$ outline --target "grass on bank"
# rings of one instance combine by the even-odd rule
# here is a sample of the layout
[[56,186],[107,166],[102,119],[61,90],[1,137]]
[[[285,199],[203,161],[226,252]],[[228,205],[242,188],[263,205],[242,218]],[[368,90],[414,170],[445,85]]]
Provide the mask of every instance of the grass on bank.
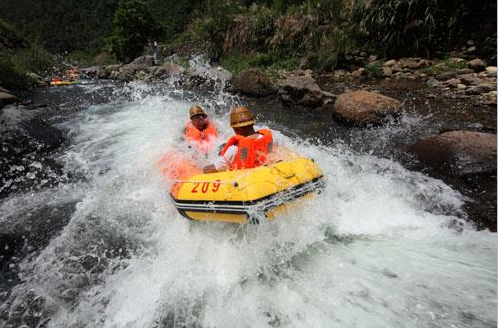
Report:
[[235,75],[244,70],[255,67],[259,68],[271,74],[276,71],[281,69],[290,70],[297,69],[300,64],[300,58],[295,57],[280,59],[276,58],[274,55],[266,53],[252,55],[248,54],[232,54],[225,57],[221,58],[220,62],[222,66],[231,72]]
[[446,72],[455,72],[459,70],[467,67],[467,61],[463,60],[461,61],[457,61],[453,58],[446,56],[443,61],[444,62],[437,63],[426,68],[421,70],[424,73],[431,76]]
[[33,47],[10,50],[4,50],[0,52],[0,85],[5,88],[15,93],[27,90],[33,83],[32,79],[28,76],[28,73],[32,72],[43,76],[55,63],[54,57],[42,48],[38,46],[31,46]]

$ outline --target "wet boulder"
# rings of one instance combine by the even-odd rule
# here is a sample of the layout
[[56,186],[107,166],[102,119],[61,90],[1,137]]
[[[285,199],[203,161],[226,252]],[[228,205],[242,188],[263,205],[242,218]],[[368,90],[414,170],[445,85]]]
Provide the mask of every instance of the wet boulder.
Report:
[[492,174],[496,172],[497,139],[496,135],[487,133],[468,131],[451,131],[419,141],[411,147],[411,151],[421,163],[429,167],[439,174],[453,176],[463,176],[479,174]]
[[37,115],[36,111],[32,110],[31,111],[14,105],[9,105],[0,111],[0,116],[2,116],[4,121],[0,128],[0,135],[5,142],[11,139],[16,142],[24,139],[28,142],[20,146],[26,148],[21,150],[22,153],[37,150],[51,150],[60,146],[64,140],[62,132],[49,124]]
[[126,65],[133,66],[143,68],[153,66],[155,65],[154,60],[154,56],[148,55],[144,56],[138,57],[128,64]]
[[31,72],[30,71],[27,75],[35,86],[42,87],[47,85],[47,82],[39,75],[35,73]]
[[245,94],[250,96],[263,97],[271,95],[276,93],[277,91],[269,77],[264,73],[258,69],[251,69],[240,72],[232,81],[234,91],[239,91]]
[[165,79],[173,77],[180,77],[184,73],[184,69],[180,66],[171,62],[166,62],[161,66],[155,69],[152,73],[154,77],[158,78]]
[[335,102],[333,110],[334,116],[341,121],[354,125],[361,126],[379,125],[388,120],[399,116],[401,111],[401,102],[395,99],[376,93],[360,90],[361,91],[347,92],[338,96]]
[[109,66],[100,67],[96,72],[96,78],[103,79],[107,79],[111,77],[111,74],[116,71],[120,69],[121,65],[107,65]]
[[277,85],[279,89],[278,92],[283,102],[288,105],[298,105],[308,107],[319,107],[329,100],[335,98],[335,96],[322,90],[311,75],[306,73],[303,75],[290,75],[278,81]]
[[13,95],[7,92],[0,92],[0,108],[9,104],[17,103],[20,102],[20,99]]

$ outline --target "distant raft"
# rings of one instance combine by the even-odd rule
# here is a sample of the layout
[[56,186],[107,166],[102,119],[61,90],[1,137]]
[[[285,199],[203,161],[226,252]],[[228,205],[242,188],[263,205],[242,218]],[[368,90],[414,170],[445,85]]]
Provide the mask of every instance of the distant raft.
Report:
[[170,194],[174,204],[181,215],[189,219],[201,221],[218,221],[235,223],[258,222],[262,219],[273,219],[282,211],[296,204],[315,193],[319,193],[324,187],[324,176],[319,167],[310,159],[299,157],[253,168],[207,174],[202,174],[199,168],[185,160],[175,161],[169,156],[169,165],[163,166],[163,174],[173,179],[170,190]]
[[51,86],[59,86],[74,85],[79,83],[80,82],[76,80],[72,81],[67,80],[53,79],[50,83]]

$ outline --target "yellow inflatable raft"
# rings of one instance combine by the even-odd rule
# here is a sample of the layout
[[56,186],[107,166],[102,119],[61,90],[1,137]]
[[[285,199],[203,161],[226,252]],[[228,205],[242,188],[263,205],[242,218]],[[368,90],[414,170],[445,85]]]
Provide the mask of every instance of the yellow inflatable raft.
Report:
[[[204,221],[218,221],[238,223],[252,222],[256,223],[263,218],[272,219],[281,211],[313,193],[320,192],[324,186],[324,180],[323,173],[315,163],[309,159],[298,157],[251,169],[247,169],[199,175],[200,171],[192,166],[182,167],[177,166],[168,168],[169,172],[162,171],[167,175],[175,175],[180,178],[173,182],[170,193],[174,203],[180,214],[189,219]],[[185,179],[186,175],[191,177]]]

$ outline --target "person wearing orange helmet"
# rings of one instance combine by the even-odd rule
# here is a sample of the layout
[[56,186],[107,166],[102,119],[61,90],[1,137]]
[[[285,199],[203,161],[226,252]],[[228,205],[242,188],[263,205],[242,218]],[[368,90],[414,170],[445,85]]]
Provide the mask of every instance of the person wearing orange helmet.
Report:
[[206,113],[199,105],[195,105],[190,108],[189,112],[190,120],[186,124],[184,131],[185,133],[185,137],[189,144],[195,147],[201,151],[206,154],[211,150],[214,145],[214,142],[218,134],[216,127],[213,121],[208,118]]
[[233,108],[230,113],[230,125],[233,129],[235,133],[227,142],[221,152],[212,165],[204,166],[203,173],[212,173],[222,171],[228,169],[233,170],[257,167],[266,163],[275,143],[275,137],[271,130],[267,129],[261,129],[257,131],[254,128],[254,122],[253,115],[247,107],[239,106]]

